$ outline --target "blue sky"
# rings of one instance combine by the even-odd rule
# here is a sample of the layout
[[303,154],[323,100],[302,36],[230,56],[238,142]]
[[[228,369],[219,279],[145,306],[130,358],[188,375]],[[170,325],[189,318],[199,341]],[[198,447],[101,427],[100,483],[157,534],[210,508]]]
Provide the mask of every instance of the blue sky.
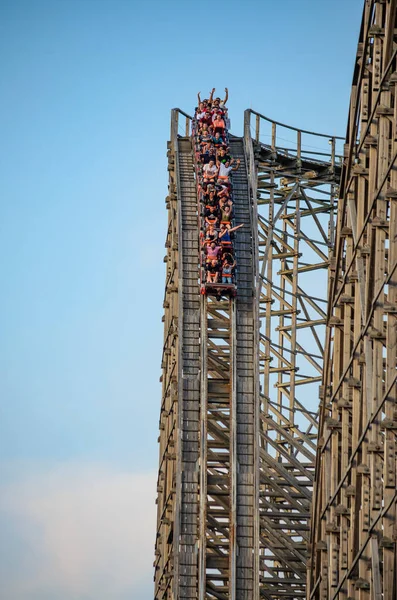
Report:
[[[227,85],[230,93],[229,110],[234,134],[242,133],[243,110],[250,107],[277,120],[313,130],[344,135],[363,0],[285,0],[279,3],[263,0],[222,2],[224,26],[219,27],[219,11],[216,2],[107,0],[0,0],[0,191],[1,195],[0,260],[3,285],[0,300],[2,340],[0,348],[1,392],[0,463],[3,484],[0,488],[0,523],[5,529],[0,555],[8,558],[1,577],[4,600],[122,600],[133,597],[142,600],[152,598],[152,546],[154,539],[154,480],[157,463],[160,358],[162,345],[162,309],[167,181],[166,158],[170,109],[176,106],[193,113],[199,89],[204,97],[214,85],[221,94]],[[69,562],[77,547],[84,547],[84,557],[72,568]],[[70,521],[73,534],[65,539],[60,524]],[[138,531],[145,551],[137,553]],[[135,522],[133,507],[138,508],[143,518]],[[116,565],[110,575],[103,566],[110,562]],[[118,513],[118,525],[108,515]],[[63,558],[54,565],[53,555]],[[120,505],[120,494],[128,499]]]

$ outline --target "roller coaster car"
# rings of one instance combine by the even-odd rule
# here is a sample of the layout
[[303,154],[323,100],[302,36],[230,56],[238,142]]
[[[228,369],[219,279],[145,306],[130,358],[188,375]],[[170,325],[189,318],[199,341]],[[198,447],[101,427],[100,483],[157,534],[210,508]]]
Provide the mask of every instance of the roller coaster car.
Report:
[[208,295],[215,296],[219,298],[222,296],[226,296],[235,297],[237,294],[237,286],[234,284],[210,283],[203,283],[201,286],[201,295]]

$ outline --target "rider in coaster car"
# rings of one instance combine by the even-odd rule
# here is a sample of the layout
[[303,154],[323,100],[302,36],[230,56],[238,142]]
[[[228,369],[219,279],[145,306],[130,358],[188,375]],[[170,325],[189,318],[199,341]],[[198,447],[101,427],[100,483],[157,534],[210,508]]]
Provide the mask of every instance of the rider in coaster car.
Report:
[[225,145],[226,145],[224,140],[219,132],[218,132],[211,138],[212,143],[216,149],[220,149],[221,147],[225,147]]
[[225,110],[223,109],[219,109],[213,108],[211,112],[212,124],[213,124],[215,120],[218,116],[222,119],[224,118],[224,114]]
[[240,164],[240,159],[237,159],[237,162],[235,166],[232,166],[234,160],[233,158],[230,162],[226,162],[225,164],[218,162],[217,166],[218,166],[219,170],[218,177],[218,183],[227,182],[229,181],[229,174],[231,171],[235,171],[239,168]]
[[241,224],[237,226],[232,228],[228,228],[226,224],[224,222],[220,227],[220,231],[218,237],[219,242],[220,242],[223,247],[231,247],[232,243],[230,234],[235,231],[242,227],[245,224]]
[[216,186],[218,197],[219,198],[231,199],[231,186],[230,182],[218,182]]
[[201,183],[199,182],[197,187],[199,195],[201,201],[205,203],[205,197],[209,196],[210,191],[217,191],[215,188],[214,184],[211,182],[206,182],[202,181]]
[[215,163],[217,158],[216,153],[215,147],[211,145],[207,145],[207,146],[202,153],[200,157],[203,164],[208,164],[211,160]]
[[206,108],[205,113],[201,120],[201,123],[206,123],[212,132],[212,117],[211,112],[209,108]]
[[196,119],[199,123],[199,127],[200,126],[200,122],[206,115],[206,109],[205,105],[201,102],[196,110]]
[[219,203],[215,190],[211,190],[208,195],[208,196],[205,197],[206,207],[207,208],[214,207],[218,207],[219,205]]
[[212,125],[214,133],[215,133],[219,132],[222,136],[224,134],[225,128],[225,122],[221,115],[217,113],[212,121]]
[[230,206],[226,205],[222,210],[221,208],[221,224],[225,224],[230,227],[231,222],[232,218],[232,211]]
[[204,241],[204,245],[209,246],[212,242],[216,243],[218,238],[218,233],[213,225],[209,225],[207,230],[205,239]]
[[219,197],[218,195],[219,201],[218,199],[218,203],[220,210],[222,210],[226,207],[224,206],[229,206],[233,213],[233,202],[229,196],[223,196]]
[[213,182],[210,182],[206,184],[206,192],[209,196],[209,194],[211,191],[215,191],[217,194],[217,191]]
[[204,182],[212,182],[216,179],[218,171],[218,167],[215,164],[213,160],[210,160],[209,163],[204,165],[203,170],[203,176]]
[[212,142],[213,138],[207,126],[207,130],[203,130],[202,134],[199,135],[199,142],[200,146],[204,149],[209,148]]
[[227,152],[225,147],[223,146],[222,146],[218,149],[217,154],[217,161],[224,164],[231,161],[231,157]]
[[236,261],[231,262],[226,258],[225,258],[222,263],[222,283],[225,284],[232,284],[233,282],[233,275],[232,277],[233,270],[236,265]]
[[207,283],[216,283],[218,282],[219,274],[219,268],[218,261],[215,259],[210,262],[207,266]]
[[209,132],[209,127],[207,123],[203,122],[200,122],[198,128],[198,134],[199,136],[208,134]]
[[[225,87],[225,97],[223,101],[218,97],[214,99],[214,100],[212,103],[213,108],[224,108],[228,99],[228,88]],[[213,93],[215,90],[214,88]]]
[[[220,218],[220,212],[219,208],[217,204],[213,204],[215,205],[207,205],[205,206],[204,215],[206,217],[210,217],[210,221],[213,220],[212,216],[213,216],[218,219]],[[210,224],[212,223],[207,223]]]
[[213,241],[206,247],[207,262],[211,262],[213,260],[218,260],[221,252],[222,250],[221,246],[218,246],[215,241]]
[[216,228],[218,223],[218,218],[217,213],[218,209],[216,207],[212,207],[208,209],[206,209],[206,211],[205,222],[207,227],[212,225]]

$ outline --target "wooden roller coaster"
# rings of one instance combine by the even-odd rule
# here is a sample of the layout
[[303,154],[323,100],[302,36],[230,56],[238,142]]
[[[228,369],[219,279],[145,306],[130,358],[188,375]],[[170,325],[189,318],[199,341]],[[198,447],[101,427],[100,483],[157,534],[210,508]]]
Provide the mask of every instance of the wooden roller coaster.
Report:
[[172,111],[168,154],[169,190],[167,198],[166,279],[164,302],[164,342],[162,360],[156,543],[154,600],[295,600],[299,599],[394,600],[397,596],[396,445],[397,423],[397,133],[397,0],[366,0],[355,66],[346,139],[308,131],[281,124],[249,109],[244,115],[244,137],[229,136],[230,155],[240,159],[240,167],[232,176],[234,219],[245,226],[235,235],[233,251],[238,271],[229,292],[203,293],[201,224],[192,118],[178,108]]

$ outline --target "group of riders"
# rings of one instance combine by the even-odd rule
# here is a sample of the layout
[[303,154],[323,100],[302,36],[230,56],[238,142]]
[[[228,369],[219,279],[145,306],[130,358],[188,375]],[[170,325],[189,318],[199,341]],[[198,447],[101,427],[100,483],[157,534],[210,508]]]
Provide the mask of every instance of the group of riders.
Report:
[[228,91],[225,87],[225,97],[223,101],[218,97],[213,99],[215,88],[213,88],[208,99],[201,100],[198,92],[198,102],[192,127],[192,133],[195,152],[196,176],[201,225],[200,230],[202,279],[201,283],[209,285],[222,284],[222,287],[234,284],[236,263],[233,245],[234,232],[242,226],[234,224],[233,191],[230,175],[240,167],[240,160],[235,161],[229,152],[229,122],[226,104],[228,97]]

